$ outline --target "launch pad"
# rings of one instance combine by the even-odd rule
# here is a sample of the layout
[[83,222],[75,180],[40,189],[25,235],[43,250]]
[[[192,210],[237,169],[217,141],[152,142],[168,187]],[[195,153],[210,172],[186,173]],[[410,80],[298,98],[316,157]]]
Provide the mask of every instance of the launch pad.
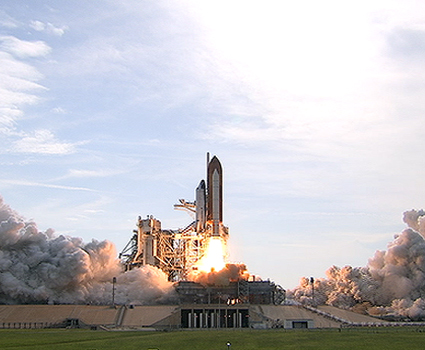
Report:
[[232,304],[281,304],[285,299],[285,293],[284,289],[270,281],[257,281],[248,275],[243,264],[226,264],[225,260],[227,241],[229,236],[228,229],[223,223],[223,170],[219,159],[215,156],[210,160],[207,153],[207,181],[201,180],[195,191],[195,201],[191,202],[181,199],[173,208],[187,211],[195,220],[181,230],[161,229],[161,222],[150,215],[146,219],[138,218],[137,227],[132,237],[121,253],[120,258],[126,270],[148,265],[155,266],[167,274],[169,281],[176,282],[175,288],[181,303],[196,303],[209,304],[213,303]]

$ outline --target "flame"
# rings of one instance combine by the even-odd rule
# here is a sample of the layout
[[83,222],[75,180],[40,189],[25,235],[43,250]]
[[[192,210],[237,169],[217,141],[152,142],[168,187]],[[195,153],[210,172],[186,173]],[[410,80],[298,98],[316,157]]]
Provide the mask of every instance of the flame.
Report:
[[206,244],[206,248],[205,253],[203,256],[195,265],[198,271],[203,272],[219,271],[223,269],[226,265],[225,257],[226,257],[225,249],[225,245],[224,240],[220,238],[215,237],[209,239]]

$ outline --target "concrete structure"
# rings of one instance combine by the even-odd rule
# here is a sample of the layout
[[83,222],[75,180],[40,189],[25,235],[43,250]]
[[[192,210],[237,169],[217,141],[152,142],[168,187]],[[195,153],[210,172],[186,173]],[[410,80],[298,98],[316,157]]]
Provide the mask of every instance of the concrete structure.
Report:
[[85,325],[101,325],[111,327],[116,324],[118,315],[116,309],[106,306],[92,306],[70,305],[0,305],[0,328],[45,328],[59,326],[70,326],[79,327]]
[[182,305],[146,306],[123,306],[115,308],[107,306],[63,305],[0,305],[0,328],[38,328],[61,327],[85,327],[95,329],[101,328],[146,329],[215,328],[253,328],[257,329],[278,328],[290,329],[299,328],[338,328],[343,326],[388,325],[392,324],[365,315],[361,315],[327,306],[317,309],[291,305],[258,305],[244,304],[234,305],[212,304],[186,304]]
[[199,283],[187,281],[183,281],[176,284],[175,289],[179,297],[180,303],[217,304],[227,304],[231,305],[238,304],[265,304],[280,305],[285,301],[286,295],[285,290],[281,287],[270,281],[251,281],[239,280],[241,281],[231,282],[227,286],[217,285],[211,285],[205,286]]

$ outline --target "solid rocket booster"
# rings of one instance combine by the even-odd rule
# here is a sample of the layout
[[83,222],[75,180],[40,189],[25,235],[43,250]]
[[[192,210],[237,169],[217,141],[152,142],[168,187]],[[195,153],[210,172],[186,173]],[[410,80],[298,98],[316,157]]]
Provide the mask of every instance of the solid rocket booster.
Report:
[[200,232],[204,230],[205,229],[206,217],[207,204],[206,201],[206,188],[205,181],[203,180],[202,179],[199,185],[196,189],[196,232]]
[[223,200],[222,172],[222,168],[220,162],[216,156],[214,156],[209,163],[208,168],[208,175],[207,179],[208,191],[208,214],[207,219],[212,222],[213,225],[212,236],[220,236],[220,225],[222,224]]

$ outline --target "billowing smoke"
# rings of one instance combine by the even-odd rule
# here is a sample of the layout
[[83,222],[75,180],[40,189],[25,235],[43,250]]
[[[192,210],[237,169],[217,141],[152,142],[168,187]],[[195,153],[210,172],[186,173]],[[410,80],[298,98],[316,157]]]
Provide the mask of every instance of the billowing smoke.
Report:
[[8,206],[4,202],[0,196],[0,304],[29,303],[111,304],[112,300],[112,280],[116,276],[115,291],[115,303],[120,304],[130,303],[135,304],[150,304],[164,302],[173,297],[173,287],[163,272],[156,268],[148,266],[126,272],[123,271],[117,258],[115,247],[110,241],[99,242],[95,240],[86,244],[79,238],[61,236],[55,236],[54,232],[50,229],[45,232],[39,232],[35,223],[26,221]]
[[234,282],[242,280],[248,280],[250,276],[248,272],[245,264],[227,263],[224,268],[219,271],[215,271],[213,270],[209,272],[201,271],[195,271],[188,275],[188,279],[195,282],[200,283],[204,285],[227,286],[230,282]]
[[342,268],[332,266],[326,273],[327,278],[314,280],[306,278],[302,278],[298,287],[291,292],[294,299],[302,303],[311,305],[326,304],[383,317],[406,318],[414,320],[425,319],[425,211],[412,210],[404,213],[404,222],[409,226],[400,234],[395,236],[394,241],[389,243],[387,251],[377,251],[369,261],[366,267],[356,267],[346,266]]

